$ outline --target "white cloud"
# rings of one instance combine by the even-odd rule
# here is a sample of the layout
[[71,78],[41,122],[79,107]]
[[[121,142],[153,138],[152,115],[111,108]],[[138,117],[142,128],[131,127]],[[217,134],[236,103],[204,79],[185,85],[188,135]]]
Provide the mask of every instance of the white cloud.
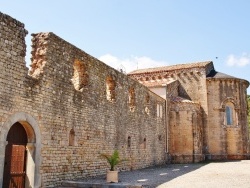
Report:
[[227,57],[226,64],[229,66],[234,66],[243,67],[249,64],[250,64],[250,54],[244,53],[242,53],[242,55],[238,57],[233,54],[231,54]]
[[120,59],[110,54],[106,54],[98,58],[99,60],[116,69],[118,69],[121,65],[126,68],[125,69],[126,73],[128,73],[132,71],[137,69],[138,66],[138,69],[149,68],[163,66],[165,66],[169,63],[162,61],[157,61],[145,56],[140,57],[132,56],[128,58],[124,59]]

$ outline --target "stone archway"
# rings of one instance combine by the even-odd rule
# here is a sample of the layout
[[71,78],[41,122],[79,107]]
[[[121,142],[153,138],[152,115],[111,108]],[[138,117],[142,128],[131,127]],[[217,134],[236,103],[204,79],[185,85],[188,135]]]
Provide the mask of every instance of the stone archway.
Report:
[[[25,180],[26,184],[25,187],[40,187],[41,183],[41,179],[39,169],[41,161],[40,153],[41,151],[41,138],[40,129],[37,122],[34,117],[30,115],[23,112],[19,112],[10,116],[7,121],[3,124],[2,129],[0,135],[0,149],[1,151],[5,151],[6,145],[9,143],[5,140],[7,140],[7,136],[10,129],[14,124],[18,122],[19,123],[23,126],[27,134],[27,142],[26,149],[27,153],[26,168],[26,175]],[[3,178],[4,162],[5,152],[0,153],[0,187],[2,187],[3,182]]]
[[23,126],[18,122],[17,121],[10,129],[7,136],[7,140],[8,144],[6,145],[5,152],[4,172],[3,177],[3,187],[9,188],[10,187],[25,187],[26,171],[27,152],[26,148],[27,142],[27,134]]

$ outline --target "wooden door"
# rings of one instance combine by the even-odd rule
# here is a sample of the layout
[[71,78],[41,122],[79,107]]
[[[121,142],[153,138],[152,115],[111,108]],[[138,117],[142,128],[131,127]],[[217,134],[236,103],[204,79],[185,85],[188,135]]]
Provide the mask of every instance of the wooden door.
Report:
[[9,132],[7,138],[8,143],[5,150],[5,161],[3,181],[3,187],[6,188],[24,188],[25,186],[25,178],[26,174],[25,170],[26,166],[26,154],[27,136],[26,132],[22,125],[19,123],[15,123],[12,127]]

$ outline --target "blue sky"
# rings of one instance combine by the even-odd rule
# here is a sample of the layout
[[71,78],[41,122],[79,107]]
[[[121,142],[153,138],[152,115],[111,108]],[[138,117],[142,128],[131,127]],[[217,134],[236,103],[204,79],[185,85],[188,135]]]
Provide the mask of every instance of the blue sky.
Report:
[[[16,0],[0,0],[0,11],[11,16],[24,23],[26,28],[29,32],[27,39],[27,64],[29,64],[31,38],[30,34],[40,32],[53,32],[62,38],[78,47],[93,56],[100,59],[117,69],[121,63],[125,68],[127,72],[137,68],[145,68],[149,67],[212,60],[217,71],[221,72],[250,81],[250,26],[249,22],[250,16],[250,1],[246,0],[152,0],[57,0],[59,1],[47,0],[40,1],[30,0],[20,1]],[[247,93],[250,94],[250,88]]]

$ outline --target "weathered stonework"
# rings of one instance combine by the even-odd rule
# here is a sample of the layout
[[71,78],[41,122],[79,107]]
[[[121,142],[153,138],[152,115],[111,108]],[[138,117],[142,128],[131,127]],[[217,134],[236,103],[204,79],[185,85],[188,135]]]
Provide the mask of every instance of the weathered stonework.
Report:
[[[211,101],[208,105],[208,112],[210,115],[207,119],[207,123],[209,126],[205,128],[206,133],[208,138],[209,138],[207,146],[207,153],[216,155],[207,156],[213,158],[245,159],[247,158],[246,154],[250,154],[248,149],[249,145],[249,139],[247,123],[247,114],[246,87],[249,85],[246,81],[239,79],[227,76],[222,77],[216,76],[207,79],[208,100]],[[226,120],[226,109],[227,104],[233,104],[234,109],[233,120],[232,125],[227,125]]]
[[33,34],[31,68],[28,72],[24,59],[26,50],[25,37],[27,33],[23,24],[7,15],[0,13],[0,178],[0,188],[2,185],[5,171],[9,130],[17,124],[24,128],[27,135],[25,173],[25,187],[55,187],[65,180],[73,179],[104,174],[108,167],[107,162],[100,157],[100,153],[110,153],[117,148],[122,158],[129,159],[118,167],[123,170],[131,170],[168,162],[177,163],[198,162],[207,159],[213,160],[244,159],[249,158],[249,142],[247,120],[247,111],[246,90],[250,82],[214,71],[213,62],[202,62],[139,70],[126,75],[110,67],[52,33],[41,33]]
[[[6,15],[0,13],[0,123],[0,183],[2,184],[3,178],[6,137],[11,126],[16,122],[20,122],[28,134],[28,155],[26,185],[32,187],[51,187],[59,185],[61,181],[104,174],[108,168],[107,162],[100,157],[100,153],[111,153],[114,149],[118,149],[122,158],[129,159],[118,167],[121,169],[126,170],[136,169],[158,164],[165,163],[165,119],[156,116],[156,104],[161,104],[165,108],[165,100],[153,93],[146,87],[84,52],[52,33],[39,33],[33,35],[32,43],[32,62],[29,74],[24,61],[26,47],[24,38],[27,33],[23,24]],[[133,96],[130,95],[130,88],[133,88]],[[145,103],[145,96],[149,96],[149,100]],[[146,105],[150,113],[145,112]],[[107,81],[109,93],[107,98]],[[107,80],[111,75],[112,79]]]
[[166,129],[167,145],[168,161],[175,163],[192,162],[197,162],[205,159],[214,160],[241,159],[249,158],[249,134],[247,119],[247,99],[246,90],[249,85],[248,81],[230,76],[222,73],[216,72],[212,62],[197,62],[199,63],[186,64],[163,67],[139,70],[134,71],[128,75],[148,87],[154,92],[166,99],[167,103],[166,118]]
[[170,108],[169,121],[169,141],[170,139],[169,148],[170,148],[169,152],[171,155],[171,162],[175,163],[179,163],[198,162],[204,160],[203,157],[202,147],[203,143],[203,130],[200,124],[201,120],[200,105],[198,104],[186,102],[172,102]]

